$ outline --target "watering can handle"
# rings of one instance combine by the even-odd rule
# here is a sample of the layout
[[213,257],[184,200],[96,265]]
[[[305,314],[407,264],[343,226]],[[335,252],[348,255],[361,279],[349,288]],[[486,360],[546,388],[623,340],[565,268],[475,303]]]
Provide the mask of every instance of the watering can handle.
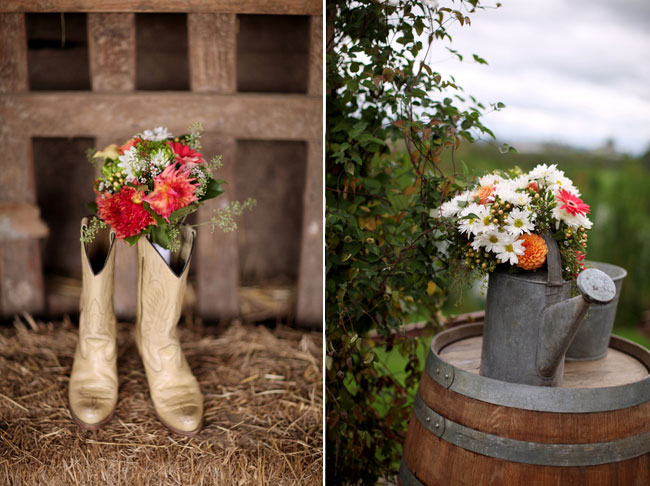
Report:
[[560,287],[563,285],[564,281],[562,277],[562,269],[561,258],[558,245],[555,239],[554,240],[550,234],[544,234],[543,237],[548,249],[547,259],[548,279],[547,285],[551,287]]

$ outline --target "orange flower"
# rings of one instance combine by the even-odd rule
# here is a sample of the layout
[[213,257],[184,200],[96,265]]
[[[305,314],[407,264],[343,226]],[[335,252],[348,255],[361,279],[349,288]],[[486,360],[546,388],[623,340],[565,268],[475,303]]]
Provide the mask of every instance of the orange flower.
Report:
[[144,200],[149,203],[153,210],[169,222],[168,217],[171,213],[179,209],[187,206],[198,199],[194,193],[196,188],[192,183],[194,179],[190,178],[189,171],[182,169],[175,170],[175,164],[171,164],[160,174],[154,178],[154,190]]
[[135,137],[126,142],[119,150],[123,154],[131,148],[135,146],[142,141],[139,137]]
[[546,259],[546,255],[548,252],[548,248],[543,238],[536,234],[524,234],[517,239],[523,240],[523,245],[525,249],[525,253],[523,255],[519,255],[517,266],[525,270],[532,270],[534,271],[542,266]]
[[481,186],[473,196],[472,199],[478,198],[478,204],[486,204],[490,199],[495,189],[495,185],[490,185],[486,186]]

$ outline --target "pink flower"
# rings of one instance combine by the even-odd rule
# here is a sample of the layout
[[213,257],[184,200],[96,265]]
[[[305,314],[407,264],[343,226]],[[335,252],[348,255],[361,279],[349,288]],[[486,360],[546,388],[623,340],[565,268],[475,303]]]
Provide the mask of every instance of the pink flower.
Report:
[[564,209],[567,213],[573,216],[579,215],[585,215],[590,212],[590,207],[586,204],[580,198],[568,191],[563,189],[560,189],[556,197],[562,204],[559,209]]
[[195,165],[200,164],[205,162],[203,158],[202,154],[197,152],[186,145],[178,142],[167,142],[174,153],[176,162],[181,163],[181,164],[190,168]]
[[173,164],[166,168],[163,172],[154,178],[154,189],[144,200],[149,203],[152,209],[169,223],[169,215],[179,209],[187,206],[198,199],[195,194],[195,186],[191,183],[195,180],[190,178],[189,172],[184,166],[177,170]]
[[123,186],[120,191],[114,194],[106,194],[98,195],[96,200],[98,207],[98,213],[101,219],[113,228],[116,234],[117,238],[122,239],[130,237],[138,234],[150,224],[156,224],[151,215],[146,211],[142,205],[142,194],[131,186]]

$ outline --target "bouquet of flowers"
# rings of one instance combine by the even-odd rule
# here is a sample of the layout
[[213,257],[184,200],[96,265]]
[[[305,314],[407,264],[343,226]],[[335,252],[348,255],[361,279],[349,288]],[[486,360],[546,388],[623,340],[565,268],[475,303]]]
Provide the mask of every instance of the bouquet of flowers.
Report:
[[[82,241],[91,241],[100,226],[110,225],[118,238],[134,245],[142,235],[149,234],[153,242],[166,249],[173,251],[178,249],[179,226],[184,223],[186,217],[197,210],[202,203],[223,193],[222,185],[224,181],[213,178],[212,171],[221,167],[221,156],[217,156],[207,163],[200,151],[201,124],[194,124],[189,129],[189,134],[176,137],[165,128],[160,127],[137,134],[121,146],[113,144],[100,151],[90,151],[89,158],[96,163],[101,163],[101,175],[93,184],[97,199],[89,206],[97,214],[82,236]],[[213,227],[218,226],[226,231],[237,229],[232,217],[240,214],[242,210],[253,205],[254,201],[249,200],[242,204],[235,202],[223,209],[212,219]]]
[[580,192],[556,165],[540,164],[527,174],[516,168],[507,174],[496,172],[480,177],[477,184],[460,193],[440,206],[439,215],[445,222],[447,239],[450,243],[449,252],[451,257],[464,262],[467,268],[485,274],[494,271],[499,264],[534,271],[544,265],[548,248],[541,234],[551,234],[558,243],[563,266],[563,275],[565,279],[575,278],[584,267],[583,262],[587,244],[587,230],[593,226],[587,215],[591,208],[580,199]]

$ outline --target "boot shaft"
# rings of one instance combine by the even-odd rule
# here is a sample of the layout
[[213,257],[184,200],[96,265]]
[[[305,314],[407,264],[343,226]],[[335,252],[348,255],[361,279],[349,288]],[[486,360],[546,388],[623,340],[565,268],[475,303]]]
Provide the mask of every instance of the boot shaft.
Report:
[[[79,334],[79,347],[82,357],[87,358],[90,352],[89,347],[92,343],[105,342],[104,351],[105,359],[111,359],[115,351],[116,321],[113,306],[114,272],[115,264],[115,233],[109,229],[101,229],[91,243],[81,243],[82,291],[80,299]],[[82,231],[88,222],[85,217],[81,222]]]
[[164,347],[177,344],[176,326],[181,315],[183,300],[195,238],[195,231],[188,227],[183,227],[181,233],[181,249],[171,255],[171,263],[168,265],[146,236],[138,239],[138,283],[136,331],[136,340],[142,356],[156,370],[160,366],[158,354]]

